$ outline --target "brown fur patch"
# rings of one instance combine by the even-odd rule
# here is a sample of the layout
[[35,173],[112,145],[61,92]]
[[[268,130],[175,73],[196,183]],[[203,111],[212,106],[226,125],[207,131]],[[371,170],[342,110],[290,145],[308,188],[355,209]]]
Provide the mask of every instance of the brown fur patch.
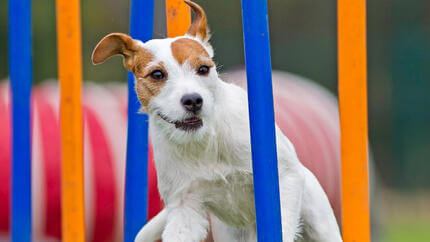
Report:
[[[156,96],[160,93],[162,88],[166,82],[168,73],[166,72],[164,67],[162,63],[159,63],[159,65],[149,67],[149,68],[145,65],[137,64],[134,69],[135,69],[134,73],[136,78],[135,89],[136,93],[144,111],[147,111],[148,106],[152,98]],[[151,73],[156,70],[161,70],[165,75],[165,80],[152,80]]]
[[110,57],[115,55],[120,54],[124,56],[124,58],[129,58],[133,56],[140,48],[136,40],[134,40],[129,36],[125,34],[119,33],[113,33],[106,36],[98,43],[93,52],[92,56],[92,60],[94,64],[99,64],[103,62]]
[[95,48],[93,52],[92,59],[94,64],[98,64],[103,62],[112,56],[120,54],[124,57],[123,63],[126,69],[134,73],[136,77],[135,91],[136,91],[138,98],[145,111],[150,101],[154,96],[158,95],[166,80],[153,80],[150,76],[151,72],[158,69],[163,71],[167,78],[167,73],[161,63],[157,66],[146,67],[154,59],[152,54],[147,50],[140,46],[138,41],[125,34],[117,33],[112,33],[103,38]]
[[160,92],[162,87],[165,85],[165,81],[161,82],[157,82],[151,81],[149,77],[147,78],[138,78],[136,81],[135,86],[135,90],[137,94],[139,100],[143,108],[143,111],[147,111],[147,110],[149,103],[153,97],[157,96]]
[[124,58],[124,67],[135,74],[141,73],[146,67],[153,59],[153,58],[152,54],[148,51],[142,48],[140,48],[136,51],[135,51],[133,55],[128,58]]
[[165,81],[155,81],[149,76],[152,71],[159,69],[163,71],[167,75],[163,66],[151,66],[149,69],[147,66],[153,59],[152,54],[148,51],[142,48],[141,48],[130,58],[124,58],[124,66],[129,70],[135,74],[136,80],[135,85],[135,89],[138,99],[141,104],[144,112],[146,111],[148,106],[151,99],[159,94],[161,90],[165,83]]
[[171,48],[173,57],[177,60],[178,63],[182,65],[186,60],[190,64],[193,69],[196,69],[202,65],[206,65],[210,67],[214,66],[214,64],[210,57],[208,53],[204,48],[198,41],[187,38],[181,38],[171,43]]
[[207,24],[207,20],[206,15],[203,9],[197,4],[191,1],[189,1],[185,0],[184,2],[190,6],[193,10],[195,14],[195,18],[187,32],[188,35],[194,36],[205,42],[209,40],[210,36],[209,32],[209,28]]

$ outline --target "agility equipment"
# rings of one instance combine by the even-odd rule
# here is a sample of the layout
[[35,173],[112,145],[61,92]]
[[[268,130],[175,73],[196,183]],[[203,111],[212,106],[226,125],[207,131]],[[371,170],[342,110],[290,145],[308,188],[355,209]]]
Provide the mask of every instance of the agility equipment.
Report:
[[[368,177],[368,164],[366,71],[366,8],[364,0],[338,0],[338,40],[339,100],[341,135],[342,173],[342,226],[344,241],[370,241]],[[260,241],[282,241],[280,218],[279,195],[272,91],[267,4],[265,0],[242,0],[245,58],[247,67],[252,151],[257,224],[257,234]],[[84,159],[83,108],[81,102],[82,77],[80,5],[78,0],[57,0],[58,65],[60,86],[61,174],[62,241],[83,241],[88,237],[85,230],[84,187]],[[31,0],[9,0],[9,58],[11,123],[12,131],[10,137],[11,150],[10,181],[10,234],[12,241],[31,241],[32,235],[32,205],[32,182],[31,139],[31,99],[32,93],[31,20]],[[126,166],[124,206],[124,241],[131,241],[147,220],[148,175],[148,137],[147,116],[137,114],[138,106],[133,87],[134,82],[133,75],[129,73],[128,90],[127,162]],[[131,0],[130,35],[145,42],[152,38],[154,0]],[[184,34],[190,22],[190,9],[180,0],[166,0],[167,32],[170,37]]]

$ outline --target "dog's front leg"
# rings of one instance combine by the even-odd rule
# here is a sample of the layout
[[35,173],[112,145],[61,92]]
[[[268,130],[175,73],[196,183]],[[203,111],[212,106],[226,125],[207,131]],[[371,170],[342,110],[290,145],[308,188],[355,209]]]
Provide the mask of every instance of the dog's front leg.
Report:
[[209,226],[209,222],[205,211],[201,205],[197,202],[189,201],[184,201],[176,206],[172,207],[168,207],[168,213],[167,222],[166,226],[162,235],[163,242],[199,242],[204,240],[207,236],[207,231]]
[[292,242],[296,239],[299,234],[300,230],[300,218],[302,203],[302,196],[304,188],[304,178],[296,172],[290,171],[285,172],[287,173],[280,173],[280,186],[281,208],[282,222],[283,242]]
[[138,233],[135,239],[135,242],[153,242],[161,238],[162,233],[166,223],[167,217],[167,212],[165,208],[161,211],[144,226]]

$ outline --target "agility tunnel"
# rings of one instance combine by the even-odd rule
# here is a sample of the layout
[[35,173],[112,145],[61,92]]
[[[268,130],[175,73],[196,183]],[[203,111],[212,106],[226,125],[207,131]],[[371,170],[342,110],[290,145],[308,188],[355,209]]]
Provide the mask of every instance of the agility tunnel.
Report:
[[[110,84],[104,85],[86,84],[83,90],[85,199],[87,241],[122,241],[123,232],[123,203],[126,148],[127,108],[127,93],[126,86],[122,84]],[[300,77],[283,72],[274,72],[273,77],[275,108],[275,115],[278,125],[294,144],[300,159],[318,178],[327,193],[338,220],[340,219],[340,160],[339,139],[340,135],[337,104],[335,97],[319,85]],[[33,241],[59,241],[61,237],[60,166],[60,133],[58,108],[59,90],[55,83],[47,82],[34,88],[31,105],[32,121],[32,171]],[[0,155],[0,214],[7,214],[0,217],[0,238],[7,238],[10,225],[9,199],[10,195],[10,101],[9,86],[3,81],[0,86]],[[149,151],[148,188],[148,218],[154,216],[162,206],[156,185],[156,175],[151,153]],[[240,70],[230,72],[222,79],[245,87],[245,71]]]

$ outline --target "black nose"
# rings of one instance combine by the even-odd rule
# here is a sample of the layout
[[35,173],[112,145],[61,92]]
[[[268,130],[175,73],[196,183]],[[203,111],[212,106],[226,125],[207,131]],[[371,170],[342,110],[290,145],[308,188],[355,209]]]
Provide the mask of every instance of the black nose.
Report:
[[191,93],[193,94],[187,94],[182,97],[180,101],[181,101],[181,103],[187,111],[191,112],[195,114],[199,113],[200,109],[201,110],[203,103],[203,99],[200,94],[195,93]]

